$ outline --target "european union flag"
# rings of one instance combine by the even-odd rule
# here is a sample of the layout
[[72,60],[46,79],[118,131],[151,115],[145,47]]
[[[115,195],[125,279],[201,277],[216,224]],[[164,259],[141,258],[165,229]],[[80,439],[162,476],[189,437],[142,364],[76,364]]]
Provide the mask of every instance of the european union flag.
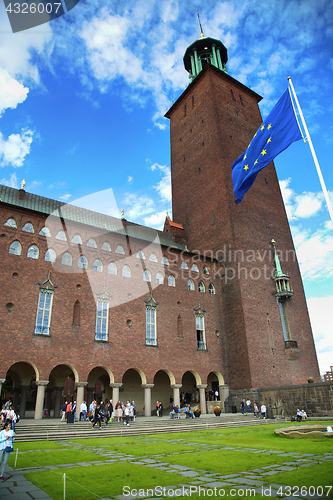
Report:
[[287,148],[294,142],[303,138],[296,117],[290,95],[289,90],[287,90],[280,99],[257,131],[250,143],[247,149],[231,166],[233,170],[232,174],[234,191],[236,197],[235,204],[239,203],[245,194],[253,184],[259,171],[269,164],[276,156]]

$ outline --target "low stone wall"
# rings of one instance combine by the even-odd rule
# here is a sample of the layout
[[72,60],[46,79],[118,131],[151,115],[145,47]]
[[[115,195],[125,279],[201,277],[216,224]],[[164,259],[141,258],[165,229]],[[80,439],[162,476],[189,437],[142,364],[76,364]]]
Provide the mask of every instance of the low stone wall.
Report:
[[227,411],[232,412],[236,408],[240,413],[240,403],[243,398],[251,400],[252,412],[255,399],[260,405],[264,403],[268,409],[270,407],[274,415],[283,415],[285,416],[296,415],[297,409],[305,410],[308,416],[333,416],[333,381],[328,382],[314,383],[292,386],[283,386],[270,388],[248,389],[234,391],[230,391],[228,400],[226,401]]

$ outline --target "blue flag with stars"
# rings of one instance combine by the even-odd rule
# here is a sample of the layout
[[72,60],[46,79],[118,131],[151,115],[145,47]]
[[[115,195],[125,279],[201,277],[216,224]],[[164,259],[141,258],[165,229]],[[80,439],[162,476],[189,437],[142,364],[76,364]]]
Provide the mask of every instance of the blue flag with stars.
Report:
[[296,117],[290,95],[289,90],[285,92],[257,131],[250,143],[247,149],[231,166],[234,191],[236,198],[235,203],[238,204],[254,182],[257,176],[258,172],[268,165],[276,156],[287,148],[294,142],[303,138]]

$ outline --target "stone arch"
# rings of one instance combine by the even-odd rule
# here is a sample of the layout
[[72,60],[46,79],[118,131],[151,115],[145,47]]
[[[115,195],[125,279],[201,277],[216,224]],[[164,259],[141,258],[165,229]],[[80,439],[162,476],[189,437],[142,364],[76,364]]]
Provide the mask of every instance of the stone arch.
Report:
[[[214,370],[209,373],[207,379],[207,385],[208,399],[211,401],[215,400],[215,392],[216,390],[220,393],[219,387],[225,385],[224,379],[222,375],[219,371]],[[219,401],[220,399],[220,394],[219,396]]]
[[182,382],[181,393],[184,396],[180,399],[182,404],[186,403],[186,397],[188,400],[188,402],[192,403],[196,402],[199,393],[198,386],[202,384],[201,378],[199,374],[194,370],[188,370],[183,374],[182,378]]
[[69,364],[60,364],[53,367],[49,374],[49,382],[45,389],[45,402],[44,406],[47,410],[48,416],[59,417],[61,405],[66,401],[74,401],[76,398],[76,383],[79,382],[79,377],[78,372],[74,366]]
[[142,386],[147,384],[147,379],[145,373],[141,369],[137,368],[130,368],[124,372],[122,379],[122,385],[119,389],[119,400],[125,403],[128,400],[136,402],[137,410],[137,414],[142,414],[145,405],[144,398],[144,390]]
[[24,418],[27,409],[33,413],[35,406],[37,391],[37,387],[35,382],[39,380],[39,369],[31,362],[20,361],[11,365],[7,371],[7,375],[11,378],[13,385],[12,392],[14,408],[17,410],[19,408],[20,417]]
[[97,400],[98,402],[112,399],[112,390],[109,384],[114,382],[114,375],[112,371],[108,368],[104,366],[99,366],[92,369],[89,373],[87,379],[88,383],[86,389],[86,399],[88,407],[93,399]]
[[170,386],[175,384],[175,378],[172,372],[166,369],[161,369],[156,372],[154,376],[153,383],[154,385],[152,389],[151,397],[153,414],[154,414],[154,410],[157,400],[162,402],[164,408],[170,408],[170,397],[173,396],[173,390]]

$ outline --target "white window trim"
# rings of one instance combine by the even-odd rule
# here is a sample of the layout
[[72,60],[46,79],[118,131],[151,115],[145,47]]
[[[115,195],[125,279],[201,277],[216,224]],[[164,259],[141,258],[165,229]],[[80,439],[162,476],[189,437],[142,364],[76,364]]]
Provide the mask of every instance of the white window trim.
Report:
[[[105,299],[97,299],[96,306],[96,314],[95,335],[95,340],[100,341],[108,341],[108,334],[109,312],[109,301]],[[98,303],[101,303],[106,304],[106,329],[105,333],[101,331],[98,331],[98,328],[99,324],[102,325],[102,321],[103,317],[98,315]],[[105,335],[105,338],[102,337]],[[104,309],[103,307],[102,312]],[[102,330],[102,328],[99,329]]]
[[[198,313],[196,313],[195,318],[196,325],[197,339],[197,349],[200,350],[207,350],[206,342],[205,325],[205,319],[204,314]],[[197,326],[197,318],[202,318],[202,329],[198,329]],[[198,338],[198,331],[202,332],[202,336],[201,334],[202,339],[200,341]]]
[[[148,306],[146,306],[146,345],[152,346],[156,346],[157,344],[157,333],[156,314],[156,307]],[[147,312],[148,310],[153,311],[154,311],[154,322],[148,322]],[[154,332],[154,336],[151,335],[151,332],[148,337],[148,325],[153,325]]]

